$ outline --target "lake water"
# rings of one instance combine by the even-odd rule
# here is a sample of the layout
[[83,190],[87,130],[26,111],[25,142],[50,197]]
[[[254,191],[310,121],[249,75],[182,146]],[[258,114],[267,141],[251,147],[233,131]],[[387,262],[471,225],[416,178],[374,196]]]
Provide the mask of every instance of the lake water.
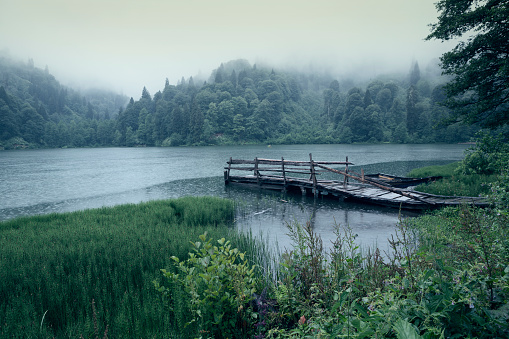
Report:
[[[248,159],[267,158],[308,161],[311,152],[315,161],[344,161],[347,156],[359,173],[362,166],[366,174],[378,172],[403,175],[413,168],[438,164],[444,164],[462,159],[467,145],[278,145],[273,146],[236,146],[214,147],[62,149],[5,151],[0,152],[0,221],[21,216],[71,211],[167,198],[210,195],[233,199],[239,203],[235,226],[243,230],[252,230],[254,234],[262,234],[272,244],[282,249],[290,245],[286,232],[286,223],[296,221],[303,224],[310,222],[316,232],[322,235],[326,247],[333,238],[333,224],[349,225],[358,236],[358,244],[386,246],[386,238],[393,233],[400,211],[373,206],[343,202],[325,198],[318,198],[228,187],[224,187],[223,170],[229,157]],[[403,217],[413,216],[409,213],[403,213]]]

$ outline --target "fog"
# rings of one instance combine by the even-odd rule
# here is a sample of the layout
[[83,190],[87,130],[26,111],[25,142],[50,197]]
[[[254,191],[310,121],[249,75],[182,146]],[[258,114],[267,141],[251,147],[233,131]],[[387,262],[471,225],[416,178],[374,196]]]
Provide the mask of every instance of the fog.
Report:
[[36,67],[48,67],[50,72],[64,84],[76,87],[98,87],[109,88],[138,99],[144,86],[153,94],[163,88],[166,77],[173,84],[183,77],[197,76],[204,79],[223,62],[241,58],[252,63],[272,64],[276,67],[300,67],[326,70],[338,75],[373,77],[398,71],[407,72],[412,62],[417,60],[423,69],[428,63],[453,47],[454,42],[424,41],[430,30],[428,25],[437,21],[438,14],[432,1],[412,0],[365,0],[361,1],[327,0],[255,0],[240,1],[236,0],[144,0],[91,0],[87,1],[65,0],[0,0],[0,50],[7,50],[12,57],[24,60],[33,59]]

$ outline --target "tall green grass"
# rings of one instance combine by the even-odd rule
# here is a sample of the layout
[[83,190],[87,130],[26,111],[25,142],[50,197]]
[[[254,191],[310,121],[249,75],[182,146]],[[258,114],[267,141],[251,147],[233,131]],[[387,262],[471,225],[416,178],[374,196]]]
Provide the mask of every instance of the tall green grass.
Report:
[[453,176],[458,167],[460,166],[461,162],[454,162],[446,165],[428,166],[414,169],[408,173],[409,177],[419,178],[431,176],[441,176],[445,178]]
[[431,166],[415,169],[408,173],[408,177],[417,177],[440,176],[444,178],[428,184],[422,184],[415,187],[415,190],[422,192],[439,195],[452,196],[468,196],[475,197],[488,194],[489,192],[489,183],[497,181],[497,175],[471,174],[466,175],[458,173],[458,168],[462,162],[455,162],[453,163],[441,166]]
[[[231,231],[230,225],[234,215],[234,205],[232,201],[209,197],[187,197],[174,200],[158,201],[82,211],[70,213],[20,218],[0,223],[0,337],[27,338],[76,338],[85,337],[137,338],[168,337],[172,332],[172,324],[158,294],[154,289],[152,281],[160,276],[160,269],[168,266],[170,255],[185,259],[190,249],[189,241],[197,238],[206,231],[214,238],[229,236],[233,244],[243,236]],[[238,248],[253,246],[243,238]]]

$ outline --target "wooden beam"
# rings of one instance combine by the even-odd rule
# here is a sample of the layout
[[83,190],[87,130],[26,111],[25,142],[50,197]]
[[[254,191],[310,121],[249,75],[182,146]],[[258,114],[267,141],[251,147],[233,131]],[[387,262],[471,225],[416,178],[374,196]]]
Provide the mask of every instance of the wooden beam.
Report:
[[400,195],[408,197],[431,205],[435,205],[435,203],[421,198],[398,189],[391,188],[380,184],[373,181],[369,179],[362,179],[362,177],[357,176],[340,171],[321,165],[316,165],[319,167],[340,174],[347,176],[358,181],[372,185],[388,191],[400,194]]

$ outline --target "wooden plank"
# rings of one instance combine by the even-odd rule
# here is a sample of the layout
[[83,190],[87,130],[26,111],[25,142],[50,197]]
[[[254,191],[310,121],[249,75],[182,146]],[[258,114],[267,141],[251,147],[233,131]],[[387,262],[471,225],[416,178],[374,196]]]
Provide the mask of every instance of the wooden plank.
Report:
[[[316,164],[325,165],[354,165],[350,162],[336,161],[315,161]],[[265,164],[280,165],[284,162],[282,160],[258,158],[258,164]],[[311,162],[307,161],[294,161],[284,160],[285,165],[302,166],[309,166]],[[254,160],[232,159],[226,163],[233,165],[238,164],[254,164],[255,162]]]
[[333,172],[347,176],[364,183],[368,183],[371,185],[393,192],[397,192],[397,193],[420,201],[425,203],[434,204],[411,194],[410,193],[388,187],[381,185],[374,181],[369,179],[360,178],[360,177],[343,172],[324,166],[320,165],[316,165],[319,167],[330,171]]
[[370,196],[375,195],[381,193],[381,190],[379,190],[375,188],[363,188],[360,193],[364,195]]
[[[378,196],[379,199],[390,200],[394,200],[405,196],[400,195],[396,193],[388,192],[388,194],[384,195],[383,196],[383,197]],[[407,199],[411,199],[412,198],[404,197]]]
[[400,196],[391,200],[396,201],[402,201],[404,202],[409,201],[415,201],[412,199],[404,196]]
[[[281,163],[282,169],[257,167],[258,163],[258,159],[254,160],[255,167],[239,167],[235,168],[230,166],[224,169],[230,170],[235,169],[245,169],[251,171],[255,171],[256,175],[234,176],[229,176],[229,180],[225,181],[225,185],[229,183],[265,189],[279,190],[289,186],[296,188],[300,187],[304,192],[314,188],[313,192],[325,195],[337,196],[359,200],[378,204],[384,206],[398,207],[398,205],[404,208],[415,209],[423,209],[431,207],[450,206],[465,204],[475,204],[481,206],[488,206],[487,200],[483,198],[473,197],[454,197],[434,195],[414,191],[404,190],[386,190],[385,187],[378,187],[377,185],[369,186],[365,184],[351,184],[345,185],[342,181],[334,180],[326,180],[314,181],[312,176],[310,179],[295,177],[287,177],[285,173],[315,174],[312,167],[317,166],[318,162],[313,161],[310,154],[310,162],[300,162],[311,166],[307,169],[300,170],[297,168],[290,169],[284,166],[289,163],[282,158]],[[260,171],[280,173],[283,172],[283,176],[276,174],[270,174],[260,175]]]

